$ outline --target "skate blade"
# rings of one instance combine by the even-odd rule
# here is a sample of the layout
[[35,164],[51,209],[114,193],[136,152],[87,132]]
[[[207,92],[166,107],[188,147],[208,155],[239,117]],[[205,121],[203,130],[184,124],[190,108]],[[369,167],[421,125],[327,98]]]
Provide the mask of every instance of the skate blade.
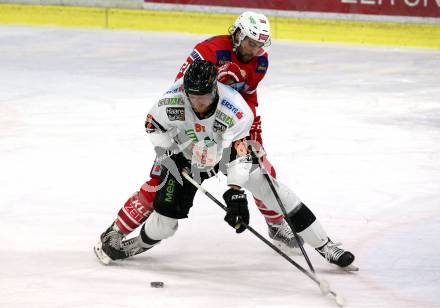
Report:
[[343,268],[341,268],[345,271],[351,272],[354,271],[359,271],[359,267],[356,266],[352,264],[351,264],[347,266]]
[[291,247],[282,242],[272,239],[272,242],[274,245],[285,253],[289,255],[302,255],[301,249],[298,247]]
[[100,240],[93,248],[94,252],[99,261],[104,265],[108,265],[112,260],[102,249],[102,243]]

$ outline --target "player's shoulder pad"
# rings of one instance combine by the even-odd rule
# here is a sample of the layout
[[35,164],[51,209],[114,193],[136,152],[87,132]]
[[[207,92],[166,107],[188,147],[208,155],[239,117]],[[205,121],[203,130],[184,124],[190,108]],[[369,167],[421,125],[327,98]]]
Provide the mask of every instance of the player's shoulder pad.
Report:
[[166,119],[169,121],[185,121],[185,100],[183,84],[183,77],[174,83],[162,96],[158,101],[154,107],[157,111],[157,113],[160,119]]
[[232,50],[230,47],[228,36],[224,35],[219,36],[215,36],[201,42],[196,45],[191,53],[190,57],[194,60],[198,60],[202,59],[210,61],[216,64],[217,66],[222,65],[221,60],[230,61],[232,60],[231,52]]
[[183,78],[179,78],[179,79],[175,81],[175,82],[163,95],[163,97],[171,96],[180,95],[184,93]]
[[216,113],[216,122],[218,122],[220,127],[224,130],[227,128],[231,128],[235,126],[239,126],[246,127],[251,125],[253,121],[253,113],[249,106],[240,94],[235,90],[229,86],[218,83],[219,100],[218,105],[219,103]]
[[216,35],[218,36],[213,36],[200,43],[200,44],[204,44],[214,46],[222,46],[229,42],[229,36],[227,35]]

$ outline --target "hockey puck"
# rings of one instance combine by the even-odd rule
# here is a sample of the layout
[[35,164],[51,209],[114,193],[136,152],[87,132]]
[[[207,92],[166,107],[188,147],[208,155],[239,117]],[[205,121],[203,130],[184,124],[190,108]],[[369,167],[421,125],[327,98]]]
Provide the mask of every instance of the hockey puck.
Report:
[[153,288],[163,288],[164,286],[164,282],[158,281],[152,281],[154,282],[150,282],[150,286]]

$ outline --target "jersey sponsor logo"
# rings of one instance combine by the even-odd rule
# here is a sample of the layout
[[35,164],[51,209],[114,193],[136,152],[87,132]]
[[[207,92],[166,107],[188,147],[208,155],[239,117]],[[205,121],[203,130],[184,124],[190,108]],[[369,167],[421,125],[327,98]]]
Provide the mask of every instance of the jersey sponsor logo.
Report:
[[235,123],[233,118],[227,115],[221,111],[220,110],[216,110],[216,115],[215,115],[217,119],[226,124],[228,127],[232,127]]
[[230,110],[235,114],[238,119],[241,119],[243,116],[243,112],[235,106],[235,105],[224,99],[223,99],[221,103],[221,105],[225,106],[226,108]]
[[167,115],[170,121],[185,121],[185,112],[183,107],[167,107],[166,110]]
[[227,127],[227,126],[217,120],[215,120],[213,126],[213,132],[222,133],[226,131]]
[[198,132],[205,132],[206,130],[205,126],[198,123],[196,123],[195,126],[195,131]]
[[179,92],[183,92],[184,88],[184,87],[182,84],[181,86],[173,89],[171,89],[164,93],[167,94],[171,94]]
[[195,143],[199,142],[199,141],[195,132],[193,129],[187,129],[189,130],[185,130],[185,134]]
[[231,196],[231,200],[235,200],[246,199],[246,195],[245,194],[242,194],[238,195],[233,195]]
[[176,105],[183,106],[184,104],[184,102],[182,98],[172,97],[174,98],[166,98],[159,100],[158,105],[158,107],[163,106],[178,106]]
[[176,183],[174,182],[176,181],[171,178],[170,178],[167,183],[166,188],[165,198],[165,202],[169,203],[173,203],[174,197],[175,185]]
[[265,74],[268,68],[268,61],[266,57],[264,56],[261,56],[257,57],[257,60],[256,73],[260,73]]
[[221,66],[228,62],[232,62],[232,58],[231,51],[229,50],[217,50],[216,53],[216,64],[217,66]]

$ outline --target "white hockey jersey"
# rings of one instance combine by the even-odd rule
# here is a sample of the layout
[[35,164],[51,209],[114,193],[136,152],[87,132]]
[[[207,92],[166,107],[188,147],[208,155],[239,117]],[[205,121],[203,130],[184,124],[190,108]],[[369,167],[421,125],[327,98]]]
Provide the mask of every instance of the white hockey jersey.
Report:
[[193,110],[183,88],[183,77],[173,85],[151,109],[147,117],[146,128],[154,145],[164,148],[169,148],[176,141],[185,157],[194,164],[205,168],[214,166],[220,162],[225,149],[234,147],[235,152],[239,154],[234,161],[229,162],[229,156],[227,163],[228,185],[236,185],[241,186],[247,179],[251,165],[243,139],[249,135],[249,131],[253,122],[253,113],[245,101],[239,93],[228,86],[218,83],[218,100],[216,109],[209,117],[200,119]]

